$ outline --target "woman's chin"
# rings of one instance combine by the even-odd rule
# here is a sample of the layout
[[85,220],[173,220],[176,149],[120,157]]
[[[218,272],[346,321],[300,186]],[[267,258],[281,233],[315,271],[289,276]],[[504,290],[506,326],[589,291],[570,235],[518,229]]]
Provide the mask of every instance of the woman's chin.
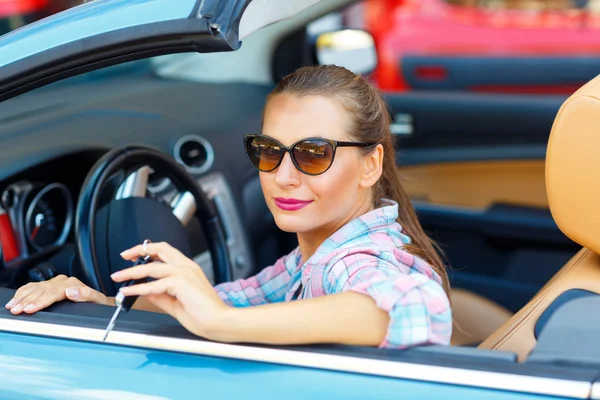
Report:
[[314,224],[311,223],[306,216],[294,215],[275,215],[275,222],[279,229],[285,232],[292,233],[300,233],[308,231],[314,229]]

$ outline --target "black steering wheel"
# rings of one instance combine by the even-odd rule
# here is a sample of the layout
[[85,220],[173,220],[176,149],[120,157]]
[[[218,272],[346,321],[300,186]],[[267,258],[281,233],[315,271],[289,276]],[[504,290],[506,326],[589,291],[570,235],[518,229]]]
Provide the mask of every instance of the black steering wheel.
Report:
[[120,252],[149,238],[152,242],[165,241],[189,257],[193,255],[190,241],[189,227],[184,226],[170,205],[145,196],[145,185],[141,188],[144,194],[121,198],[115,197],[115,190],[107,190],[111,187],[122,187],[123,177],[129,177],[143,167],[149,167],[168,178],[179,192],[180,198],[186,195],[189,203],[193,196],[191,210],[198,220],[211,256],[215,283],[219,283],[231,280],[231,266],[226,242],[219,215],[214,204],[207,196],[194,178],[168,155],[158,150],[143,146],[126,146],[111,150],[96,162],[88,174],[83,185],[77,205],[75,227],[77,247],[81,266],[81,278],[87,285],[109,296],[116,294],[118,288],[110,278],[110,274],[133,265],[120,257]]

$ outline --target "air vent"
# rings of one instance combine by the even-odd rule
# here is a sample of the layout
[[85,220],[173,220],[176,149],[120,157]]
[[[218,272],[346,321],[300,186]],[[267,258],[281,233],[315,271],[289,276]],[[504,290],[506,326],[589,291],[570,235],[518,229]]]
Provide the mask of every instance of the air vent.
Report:
[[176,143],[174,149],[174,157],[178,163],[182,164],[190,173],[199,174],[203,173],[209,170],[214,160],[214,152],[212,147],[208,141],[200,136],[192,135],[188,135],[180,138]]

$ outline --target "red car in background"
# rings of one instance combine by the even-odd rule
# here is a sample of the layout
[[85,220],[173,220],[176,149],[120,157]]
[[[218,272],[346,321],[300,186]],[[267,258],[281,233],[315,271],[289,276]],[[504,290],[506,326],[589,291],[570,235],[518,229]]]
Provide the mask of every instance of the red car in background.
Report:
[[483,1],[470,0],[471,6],[438,0],[366,0],[363,4],[365,28],[373,34],[377,47],[379,62],[373,77],[381,89],[393,91],[419,90],[423,89],[521,93],[570,93],[600,73],[600,13],[599,0],[578,1],[564,0],[529,1],[521,0],[493,2],[497,5],[504,4],[503,8],[482,8]]
[[0,0],[0,35],[4,34],[25,25],[83,2],[82,0],[77,1],[73,0]]
[[46,7],[48,2],[47,0],[0,0],[0,17],[4,18],[21,15],[25,15],[34,13],[38,12]]

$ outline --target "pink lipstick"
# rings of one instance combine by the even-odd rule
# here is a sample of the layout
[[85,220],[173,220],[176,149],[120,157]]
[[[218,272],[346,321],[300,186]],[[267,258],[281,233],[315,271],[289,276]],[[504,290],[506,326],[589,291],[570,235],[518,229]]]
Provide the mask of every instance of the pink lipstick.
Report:
[[303,208],[312,203],[312,200],[308,201],[299,200],[291,198],[274,198],[274,203],[275,201],[276,206],[283,210],[288,211],[294,211],[299,210]]

